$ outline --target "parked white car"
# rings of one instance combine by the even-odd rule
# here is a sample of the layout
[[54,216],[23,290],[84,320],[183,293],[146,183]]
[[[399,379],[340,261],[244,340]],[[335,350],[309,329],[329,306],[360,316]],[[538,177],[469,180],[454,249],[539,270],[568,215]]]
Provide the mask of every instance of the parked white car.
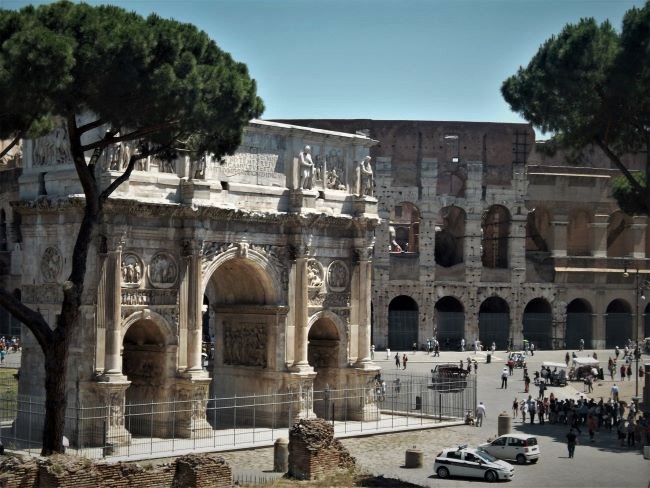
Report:
[[487,481],[492,482],[502,479],[511,479],[514,474],[514,468],[511,464],[497,459],[486,452],[463,445],[456,448],[445,449],[437,455],[434,465],[434,472],[441,478],[446,478],[450,476],[471,477],[483,478]]
[[504,459],[515,460],[519,464],[524,464],[528,461],[534,464],[539,460],[540,452],[539,446],[536,437],[526,434],[510,433],[501,436],[491,442],[479,446],[479,449],[484,451],[499,459]]

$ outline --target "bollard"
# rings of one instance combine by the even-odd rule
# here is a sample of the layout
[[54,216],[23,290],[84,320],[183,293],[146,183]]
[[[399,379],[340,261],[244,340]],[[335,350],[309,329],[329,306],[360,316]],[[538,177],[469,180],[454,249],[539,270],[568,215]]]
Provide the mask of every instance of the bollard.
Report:
[[415,445],[414,448],[406,450],[405,457],[405,468],[421,468],[423,465],[423,452],[415,448]]
[[273,471],[276,472],[286,473],[288,470],[289,446],[289,439],[280,437],[275,441],[274,446],[274,452]]
[[511,431],[511,416],[505,412],[501,412],[498,417],[498,436],[510,433]]
[[491,362],[491,353],[488,352],[487,356],[486,357],[486,364],[490,364]]
[[421,410],[422,408],[422,397],[420,396],[416,396],[415,399],[415,410]]

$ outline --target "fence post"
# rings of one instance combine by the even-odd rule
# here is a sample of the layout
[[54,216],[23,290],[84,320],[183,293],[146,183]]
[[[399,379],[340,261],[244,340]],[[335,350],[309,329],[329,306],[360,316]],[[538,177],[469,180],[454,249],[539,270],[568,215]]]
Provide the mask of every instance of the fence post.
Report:
[[442,393],[439,392],[438,395],[438,402],[439,418],[439,422],[442,422]]
[[237,404],[237,396],[236,392],[234,398],[233,419],[233,444],[236,445],[236,430]]
[[150,419],[150,454],[153,453],[153,422],[154,410],[154,406],[153,399],[150,403],[151,407],[150,412],[151,412]]
[[173,401],[172,423],[172,452],[174,451],[175,443],[175,433],[176,435],[175,424],[177,407],[176,394],[174,394]]
[[28,419],[29,417],[28,426],[28,451],[31,451],[32,435],[32,412],[31,399],[31,395],[29,398],[28,408],[29,412]]

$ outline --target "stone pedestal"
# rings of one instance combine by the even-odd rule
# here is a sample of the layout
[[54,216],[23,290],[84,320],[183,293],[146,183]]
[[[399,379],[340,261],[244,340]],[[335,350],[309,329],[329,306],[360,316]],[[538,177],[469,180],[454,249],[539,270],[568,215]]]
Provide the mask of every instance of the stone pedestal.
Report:
[[290,211],[293,212],[300,213],[306,209],[315,209],[315,203],[318,196],[318,190],[299,189],[294,190],[290,190],[289,194],[290,206]]
[[348,409],[347,413],[348,419],[358,421],[375,421],[380,419],[380,414],[379,407],[377,403],[377,392],[374,378],[379,368],[376,366],[374,370],[354,370],[358,372],[358,380],[355,382],[358,386],[357,390],[359,394],[356,398],[348,399],[347,405]]
[[182,179],[180,182],[180,190],[182,203],[189,204],[196,200],[209,200],[211,191],[210,184],[202,180],[188,179]]
[[313,394],[314,392],[313,383],[316,373],[299,373],[293,374],[289,386],[289,390],[292,394],[291,409],[290,414],[291,426],[302,419],[312,419],[316,418],[313,408]]
[[125,393],[131,382],[121,375],[104,375],[93,386],[97,396],[98,408],[104,411],[105,415],[101,418],[97,415],[90,421],[83,421],[83,429],[88,431],[79,433],[85,442],[89,442],[94,446],[111,446],[130,445],[132,436],[125,426]]
[[176,383],[176,396],[174,422],[174,433],[176,437],[183,438],[201,438],[213,436],[213,427],[207,422],[206,415],[210,378],[206,375],[194,374],[184,378],[178,379]]
[[355,197],[353,204],[353,214],[356,216],[377,216],[378,208],[378,201],[375,197],[368,196]]

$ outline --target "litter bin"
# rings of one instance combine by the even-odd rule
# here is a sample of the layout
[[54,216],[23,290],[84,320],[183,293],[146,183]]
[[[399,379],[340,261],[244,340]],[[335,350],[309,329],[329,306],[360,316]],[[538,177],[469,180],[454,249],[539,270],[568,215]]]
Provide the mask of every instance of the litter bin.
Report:
[[415,410],[421,410],[422,408],[422,397],[420,396],[416,396],[415,399]]
[[487,364],[491,363],[491,353],[488,353],[486,358],[486,362]]

